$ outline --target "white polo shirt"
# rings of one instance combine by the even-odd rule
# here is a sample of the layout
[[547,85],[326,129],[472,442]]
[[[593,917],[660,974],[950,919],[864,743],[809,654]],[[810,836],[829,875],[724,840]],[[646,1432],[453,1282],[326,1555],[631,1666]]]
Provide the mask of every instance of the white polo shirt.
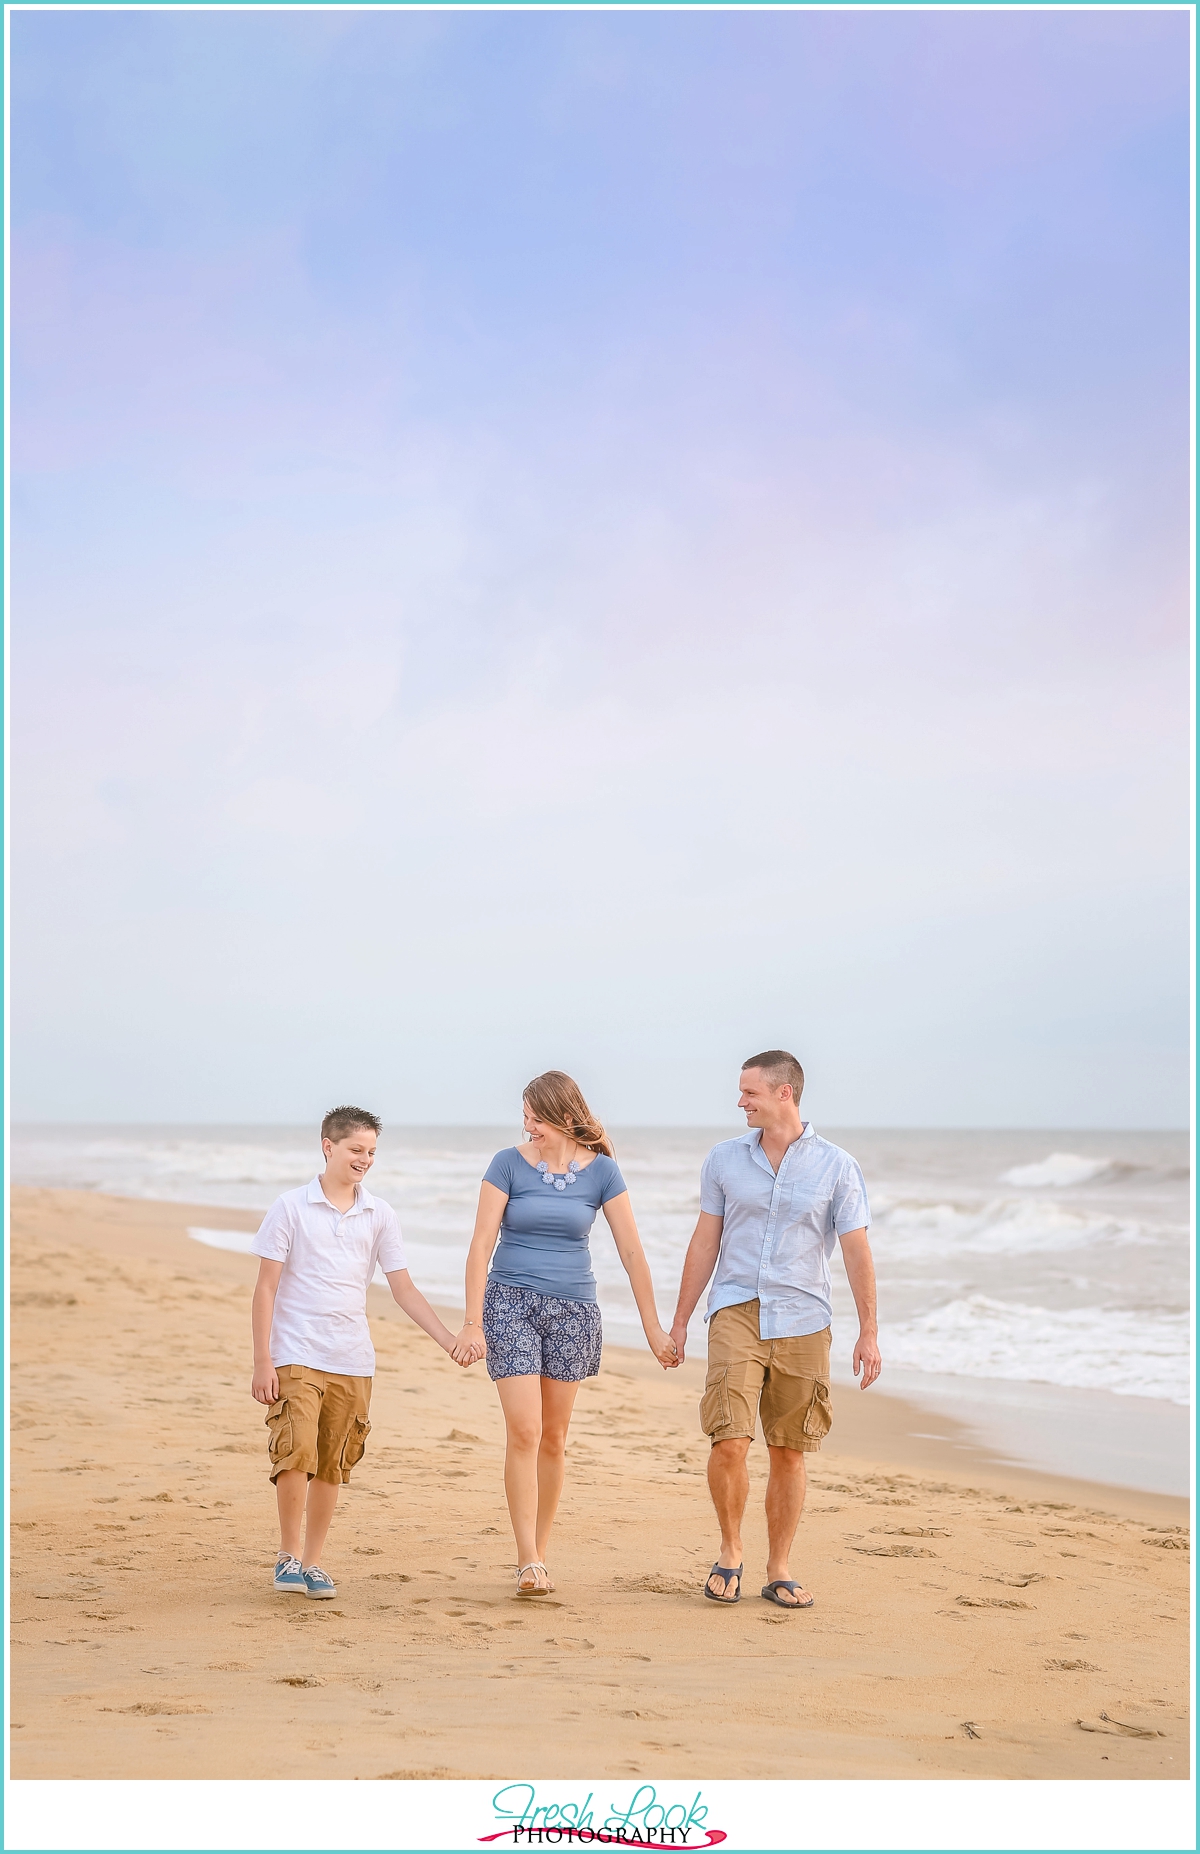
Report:
[[377,1265],[387,1274],[406,1267],[404,1245],[393,1209],[358,1185],[354,1205],[343,1214],[326,1199],[319,1174],[308,1185],[281,1195],[266,1214],[251,1248],[257,1256],[285,1263],[275,1299],[271,1337],[271,1356],[274,1366],[301,1365],[348,1376],[373,1376],[376,1362],[366,1312],[366,1291]]

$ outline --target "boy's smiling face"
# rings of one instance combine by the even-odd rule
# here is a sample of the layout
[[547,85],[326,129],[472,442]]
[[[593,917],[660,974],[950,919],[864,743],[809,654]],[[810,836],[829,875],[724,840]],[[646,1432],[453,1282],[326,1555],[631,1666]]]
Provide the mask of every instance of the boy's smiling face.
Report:
[[321,1143],[326,1162],[325,1180],[336,1190],[351,1190],[362,1182],[374,1161],[377,1137],[373,1130],[365,1127],[356,1127],[343,1139],[335,1143],[326,1137]]

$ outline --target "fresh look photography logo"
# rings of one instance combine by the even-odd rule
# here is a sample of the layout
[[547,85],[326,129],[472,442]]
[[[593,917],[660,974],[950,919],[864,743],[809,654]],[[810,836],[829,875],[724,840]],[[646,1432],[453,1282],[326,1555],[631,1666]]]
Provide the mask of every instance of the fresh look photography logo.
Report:
[[707,1826],[708,1811],[700,1790],[689,1800],[670,1800],[659,1795],[654,1785],[639,1785],[626,1804],[610,1803],[606,1808],[596,1804],[594,1791],[579,1799],[539,1800],[535,1785],[515,1782],[499,1789],[492,1798],[494,1818],[504,1825],[478,1838],[483,1843],[509,1842],[514,1846],[546,1846],[597,1843],[619,1847],[668,1848],[708,1848],[726,1840],[726,1831]]

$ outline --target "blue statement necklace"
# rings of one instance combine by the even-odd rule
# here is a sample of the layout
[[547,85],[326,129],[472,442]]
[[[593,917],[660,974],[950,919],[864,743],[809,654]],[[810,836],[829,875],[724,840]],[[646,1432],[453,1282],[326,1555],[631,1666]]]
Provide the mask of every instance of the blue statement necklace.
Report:
[[550,1170],[546,1161],[540,1161],[535,1169],[541,1174],[543,1183],[551,1185],[558,1191],[564,1191],[568,1185],[574,1184],[577,1180],[579,1168],[577,1161],[572,1160],[569,1165],[567,1173],[563,1176],[556,1176]]

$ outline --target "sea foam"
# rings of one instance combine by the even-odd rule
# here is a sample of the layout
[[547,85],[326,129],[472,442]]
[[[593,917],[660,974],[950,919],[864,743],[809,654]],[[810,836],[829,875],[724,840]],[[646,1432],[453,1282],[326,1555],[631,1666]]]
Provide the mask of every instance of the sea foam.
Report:
[[1091,1182],[1110,1171],[1113,1162],[1107,1158],[1089,1158],[1074,1154],[1056,1152],[1041,1161],[1012,1168],[1000,1174],[1000,1181],[1021,1187],[1044,1188],[1065,1188]]
[[880,1347],[886,1361],[939,1374],[1045,1383],[1161,1399],[1187,1406],[1190,1399],[1190,1316],[1092,1307],[1050,1310],[975,1294],[940,1306],[906,1321],[881,1326]]
[[1098,1243],[1137,1242],[1145,1239],[1140,1225],[1111,1217],[1090,1215],[1047,1199],[993,1199],[982,1204],[894,1200],[881,1192],[875,1199],[876,1220],[871,1238],[879,1254],[912,1260],[962,1253],[989,1254],[1032,1254],[1084,1248]]

